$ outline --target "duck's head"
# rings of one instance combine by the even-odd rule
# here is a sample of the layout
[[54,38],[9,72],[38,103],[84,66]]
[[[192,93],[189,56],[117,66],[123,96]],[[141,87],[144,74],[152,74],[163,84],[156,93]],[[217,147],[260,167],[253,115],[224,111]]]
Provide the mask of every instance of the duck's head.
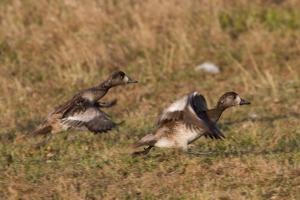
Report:
[[137,83],[138,81],[132,79],[128,76],[122,71],[116,71],[112,73],[108,79],[109,84],[111,87],[115,86],[128,84],[133,83]]
[[250,102],[240,97],[237,93],[233,92],[227,92],[221,96],[218,102],[217,107],[218,108],[225,109],[233,106],[244,105],[249,105],[250,103]]

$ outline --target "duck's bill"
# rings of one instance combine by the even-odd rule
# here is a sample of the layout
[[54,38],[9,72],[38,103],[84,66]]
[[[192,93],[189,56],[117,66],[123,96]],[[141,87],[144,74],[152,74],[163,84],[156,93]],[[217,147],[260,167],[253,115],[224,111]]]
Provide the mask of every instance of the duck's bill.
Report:
[[130,77],[127,82],[127,84],[134,83],[138,83],[138,81],[136,80],[132,80]]
[[244,100],[246,99],[241,99],[239,106],[240,105],[247,105],[251,104],[250,101]]

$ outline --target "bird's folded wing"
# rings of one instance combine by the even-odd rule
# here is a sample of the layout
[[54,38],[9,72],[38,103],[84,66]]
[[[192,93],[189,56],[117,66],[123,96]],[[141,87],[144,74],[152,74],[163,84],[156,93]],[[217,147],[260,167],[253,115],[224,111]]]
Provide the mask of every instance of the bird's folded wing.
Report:
[[55,108],[54,111],[49,114],[50,115],[56,114],[60,114],[62,117],[63,118],[73,114],[74,113],[79,111],[77,110],[83,110],[85,104],[91,104],[87,100],[81,97],[80,94],[78,94],[73,97],[73,98],[61,105]]

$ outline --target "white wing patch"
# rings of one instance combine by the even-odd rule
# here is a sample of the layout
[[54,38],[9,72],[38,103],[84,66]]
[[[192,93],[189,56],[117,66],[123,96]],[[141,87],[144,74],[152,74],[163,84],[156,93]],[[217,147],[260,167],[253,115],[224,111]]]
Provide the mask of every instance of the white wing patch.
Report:
[[187,103],[188,97],[187,95],[185,96],[171,104],[169,107],[164,110],[164,113],[178,111],[180,111],[184,110],[185,107]]
[[198,92],[195,91],[195,93],[194,91],[192,95],[194,96],[198,95]]
[[94,102],[94,96],[92,92],[88,91],[87,91],[82,94],[82,98],[83,98],[92,102],[93,100]]
[[188,99],[188,95],[187,95],[183,97],[173,103],[167,108],[163,111],[159,119],[161,119],[158,121],[161,121],[165,119],[167,117],[168,113],[171,113],[176,111],[180,111],[184,110],[184,109],[186,106]]
[[73,115],[66,118],[66,120],[73,120],[78,121],[87,122],[93,119],[98,116],[99,116],[100,113],[97,110],[93,109],[87,109],[86,111],[81,113],[77,113]]
[[75,113],[74,115],[70,116],[67,117],[62,119],[62,123],[66,128],[71,127],[80,127],[84,125],[84,123],[90,122],[92,120],[102,114],[97,110],[93,108],[88,108],[87,110],[83,112]]

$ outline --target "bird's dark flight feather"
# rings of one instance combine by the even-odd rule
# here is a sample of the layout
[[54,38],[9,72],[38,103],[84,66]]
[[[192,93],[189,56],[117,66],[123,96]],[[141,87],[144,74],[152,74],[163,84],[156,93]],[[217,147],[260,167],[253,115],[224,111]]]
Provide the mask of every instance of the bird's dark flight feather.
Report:
[[209,137],[216,139],[220,139],[225,138],[224,134],[220,131],[214,122],[209,119],[207,112],[207,104],[205,99],[202,95],[198,94],[194,94],[196,95],[190,95],[189,102],[190,100],[190,104],[198,117],[200,119],[204,122],[203,124],[208,127],[209,132],[206,134],[209,134]]

